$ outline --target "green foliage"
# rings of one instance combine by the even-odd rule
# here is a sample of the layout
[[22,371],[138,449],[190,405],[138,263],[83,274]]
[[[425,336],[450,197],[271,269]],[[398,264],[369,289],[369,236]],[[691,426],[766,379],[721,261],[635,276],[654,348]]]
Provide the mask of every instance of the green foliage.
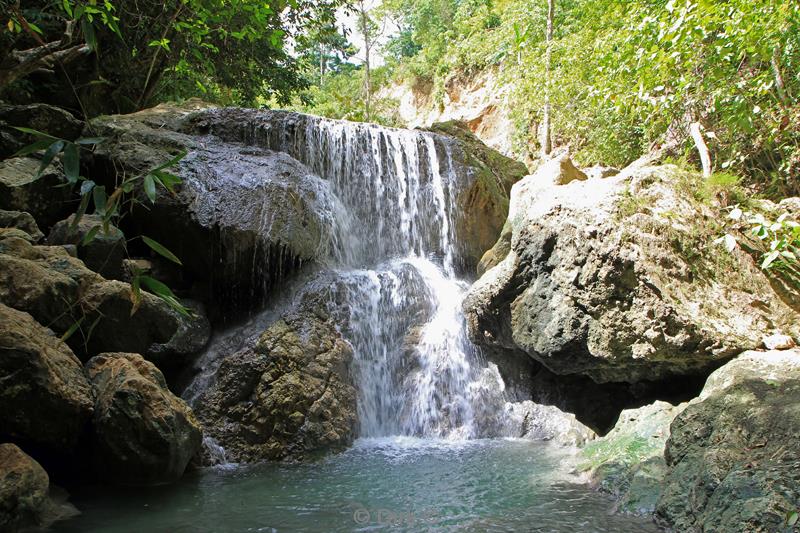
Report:
[[[775,271],[784,277],[793,284],[800,287],[800,223],[790,218],[789,213],[785,212],[773,220],[761,212],[744,211],[737,205],[730,209],[728,216],[729,225],[728,232],[714,242],[723,246],[731,253],[741,242],[744,248],[756,250],[760,255],[760,265],[762,269]],[[737,239],[736,234],[742,235]]]
[[[80,150],[102,143],[103,138],[80,138],[74,141],[59,138],[28,128],[15,128],[38,139],[19,151],[16,156],[33,154],[44,150],[37,175],[38,179],[59,155],[66,179],[65,186],[77,187],[81,199],[71,224],[74,230],[92,204],[95,214],[101,217],[102,224],[91,229],[80,242],[86,246],[102,231],[107,235],[112,224],[119,227],[119,221],[134,205],[142,202],[135,193],[139,183],[150,203],[155,203],[159,188],[173,195],[175,191],[175,186],[181,183],[182,179],[166,170],[177,165],[185,156],[187,152],[181,152],[168,161],[142,174],[127,177],[107,195],[106,188],[80,175]],[[140,286],[144,286],[179,313],[188,317],[189,312],[166,285],[136,271],[131,282],[131,290],[133,302],[132,315],[138,308],[141,300]],[[142,241],[154,252],[181,266],[181,260],[156,240],[146,236],[141,236]],[[64,334],[64,341],[81,328],[82,318]]]
[[[57,103],[64,105],[68,96],[76,99],[68,105],[82,108],[88,115],[133,111],[160,101],[201,95],[206,99],[234,103],[251,104],[259,98],[288,103],[295,93],[307,87],[309,81],[303,69],[304,62],[285,46],[286,41],[303,42],[306,32],[331,37],[318,29],[330,26],[342,0],[168,0],[140,0],[134,3],[115,0],[29,0],[22,9],[9,0],[0,0],[0,4],[9,13],[8,26],[13,30],[0,35],[0,87],[9,99],[46,101],[54,92],[60,99]],[[15,70],[15,54],[21,50],[31,50],[48,43],[60,50],[66,50],[69,45],[58,45],[66,28],[75,28],[70,44],[83,41],[95,54],[71,54],[68,60],[43,58],[42,68],[51,68],[55,62],[66,79],[47,79],[45,84],[8,83],[17,78],[3,74]],[[62,84],[74,86],[65,93]],[[38,70],[25,68],[24,75]]]

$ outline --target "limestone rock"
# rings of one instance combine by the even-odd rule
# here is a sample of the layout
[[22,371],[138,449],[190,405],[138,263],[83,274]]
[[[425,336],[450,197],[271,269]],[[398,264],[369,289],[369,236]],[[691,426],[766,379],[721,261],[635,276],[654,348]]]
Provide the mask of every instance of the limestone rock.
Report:
[[29,443],[58,454],[67,453],[75,447],[91,416],[93,403],[92,392],[79,361],[66,344],[57,339],[50,331],[39,324],[28,314],[0,304],[0,411],[0,438],[11,438],[17,441]]
[[356,395],[350,377],[351,347],[340,336],[331,320],[318,312],[300,312],[294,310],[273,324],[263,333],[254,349],[245,349],[224,359],[216,375],[216,381],[199,400],[195,408],[206,430],[225,450],[229,460],[244,462],[307,457],[319,452],[344,448],[354,440],[356,425]]
[[[325,258],[332,248],[336,223],[334,218],[335,200],[327,182],[312,174],[307,167],[285,154],[223,139],[211,140],[190,121],[195,114],[208,115],[193,105],[185,108],[166,104],[128,115],[98,117],[91,122],[92,130],[107,140],[96,148],[96,159],[129,173],[141,173],[165,163],[182,151],[188,152],[179,165],[168,170],[184,179],[174,195],[159,192],[154,206],[132,212],[129,218],[147,235],[152,235],[181,259],[188,277],[208,281],[200,290],[209,291],[203,299],[216,301],[215,309],[241,312],[263,305],[269,289],[298,267],[298,263]],[[220,125],[235,118],[219,117]],[[252,265],[269,265],[256,271]]]
[[63,173],[54,165],[49,166],[40,178],[36,178],[40,165],[40,161],[32,157],[18,157],[0,161],[0,209],[14,211],[24,211],[30,213],[41,227],[46,228],[65,217],[72,211],[73,206],[67,202],[72,198],[69,187],[56,187],[65,183]]
[[85,267],[82,261],[72,257],[61,246],[34,246],[19,238],[0,239],[0,302],[31,314],[36,320],[62,335],[79,321],[83,327],[70,338],[73,348],[83,353],[94,354],[106,351],[135,351],[146,355],[151,352],[161,358],[174,356],[184,361],[187,356],[200,350],[206,343],[210,334],[207,319],[200,313],[190,318],[183,317],[154,295],[142,292],[141,303],[136,313],[131,313],[133,308],[130,285],[117,281],[108,281]]
[[556,156],[550,160],[543,163],[537,170],[535,174],[537,180],[544,180],[559,185],[566,185],[573,181],[583,181],[588,179],[587,174],[577,168],[572,161],[567,153]]
[[35,220],[29,213],[20,211],[12,211],[0,210],[0,228],[12,229],[16,229],[27,234],[27,238],[23,236],[22,237],[34,244],[41,240],[44,236],[38,227]]
[[597,437],[595,432],[578,421],[573,414],[566,413],[554,406],[538,404],[528,400],[511,406],[515,417],[522,417],[522,431],[519,437],[534,440],[553,441],[562,446],[580,447]]
[[123,353],[105,353],[92,358],[85,367],[96,396],[95,410],[93,420],[93,441],[92,456],[96,471],[104,480],[118,484],[145,485],[174,482],[181,477],[188,463],[201,447],[202,431],[190,408],[182,400],[171,393],[161,372],[152,364],[137,354]]
[[792,348],[796,346],[796,344],[793,338],[787,335],[779,334],[775,334],[764,337],[763,342],[764,347],[768,350],[784,350]]
[[[108,279],[121,279],[123,274],[122,261],[125,255],[126,240],[124,234],[113,225],[109,225],[107,233],[103,227],[102,218],[97,215],[84,215],[73,228],[74,215],[71,216],[55,224],[48,235],[47,243],[53,245],[60,245],[71,244],[77,246],[78,256],[87,267]],[[91,231],[96,231],[94,238],[84,245],[83,240]]]
[[786,530],[788,515],[800,508],[800,450],[797,445],[797,437],[800,433],[800,349],[783,351],[746,352],[711,374],[701,394],[673,421],[665,452],[668,472],[657,508],[657,518],[677,531],[769,532]]
[[796,337],[800,330],[800,314],[776,294],[754,258],[738,248],[732,255],[710,244],[718,235],[715,211],[688,193],[700,178],[671,166],[631,169],[608,179],[571,182],[557,187],[533,174],[514,185],[507,226],[496,247],[510,250],[473,285],[464,305],[471,337],[478,345],[523,351],[557,374],[584,374],[599,383],[654,381],[676,376],[704,375],[743,350],[758,347],[764,335],[778,328]]
[[48,502],[49,477],[43,468],[34,460],[12,443],[0,444],[0,530],[12,532],[38,524]]
[[586,446],[581,452],[584,462],[582,469],[589,471],[592,483],[602,490],[615,496],[617,503],[615,511],[640,515],[648,515],[653,513],[660,494],[666,472],[666,464],[663,458],[664,447],[670,434],[670,423],[685,408],[686,404],[675,406],[665,402],[658,401],[642,407],[622,411],[616,425],[609,433]]
[[457,201],[458,209],[455,215],[455,226],[456,244],[460,249],[459,254],[465,257],[470,267],[470,274],[475,265],[479,263],[483,254],[493,246],[501,232],[508,212],[508,199],[512,185],[527,175],[527,169],[524,164],[509,158],[483,144],[463,122],[452,121],[432,125],[430,130],[457,139],[464,152],[464,165],[468,168],[472,178],[460,193]]

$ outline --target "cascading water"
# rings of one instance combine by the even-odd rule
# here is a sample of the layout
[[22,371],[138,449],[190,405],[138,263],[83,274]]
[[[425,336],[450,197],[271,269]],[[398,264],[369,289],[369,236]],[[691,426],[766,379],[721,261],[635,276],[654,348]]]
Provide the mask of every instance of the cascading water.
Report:
[[349,325],[345,334],[354,347],[361,436],[372,437],[402,434],[431,437],[468,438],[475,435],[473,406],[479,370],[476,351],[466,337],[461,305],[468,284],[456,278],[454,225],[453,218],[460,177],[453,161],[453,147],[446,139],[434,134],[304,117],[306,121],[288,127],[285,122],[268,121],[253,135],[271,148],[290,153],[332,184],[332,188],[350,216],[344,221],[340,272],[348,289]]

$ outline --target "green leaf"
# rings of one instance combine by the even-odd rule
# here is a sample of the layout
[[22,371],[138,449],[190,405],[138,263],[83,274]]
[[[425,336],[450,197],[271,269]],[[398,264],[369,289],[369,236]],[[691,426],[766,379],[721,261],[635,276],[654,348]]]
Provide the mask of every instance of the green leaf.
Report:
[[77,145],[73,143],[67,143],[64,150],[63,162],[65,174],[69,183],[76,183],[79,177],[80,171],[79,149]]
[[39,151],[44,150],[49,147],[52,143],[52,141],[48,139],[43,139],[35,142],[21,149],[15,153],[13,157],[19,157],[31,154]]
[[94,29],[90,21],[85,18],[81,20],[81,27],[84,37],[86,43],[92,51],[97,51],[97,40]]
[[156,241],[146,236],[142,236],[142,239],[148,247],[150,247],[153,251],[175,263],[182,265],[181,260],[165,247]]
[[75,141],[76,144],[81,145],[94,145],[99,144],[105,141],[105,138],[102,137],[86,138],[81,137]]
[[90,180],[85,180],[81,185],[80,189],[80,193],[82,196],[87,194],[92,191],[95,185],[94,181]]
[[189,312],[178,300],[169,288],[169,287],[157,280],[148,276],[141,275],[139,277],[141,284],[147,288],[160,298],[177,312],[184,316],[191,316]]
[[85,315],[72,324],[64,333],[60,338],[61,342],[66,342],[80,327],[82,323],[85,319]]
[[40,167],[37,173],[37,178],[42,176],[47,167],[50,165],[57,154],[60,153],[64,146],[65,142],[61,140],[57,140],[46,150],[41,162]]
[[788,526],[793,526],[797,524],[800,517],[800,515],[796,511],[794,512],[790,512],[787,517],[787,522],[786,522]]
[[156,200],[156,187],[153,175],[149,174],[144,177],[144,190],[146,194],[150,201],[154,204]]
[[761,265],[761,269],[768,269],[773,262],[779,257],[780,252],[776,250],[777,251],[773,251],[766,255]]
[[13,127],[18,131],[41,138],[48,139],[52,141],[61,140],[58,138],[50,135],[30,128],[22,127]]
[[85,246],[92,242],[100,230],[102,226],[98,225],[91,228],[83,238],[80,245]]
[[174,186],[178,184],[182,183],[182,179],[178,176],[164,171],[154,171],[151,173],[158,178],[159,183],[171,192],[174,192]]
[[104,186],[95,186],[93,190],[93,197],[95,210],[95,214],[104,215],[106,211],[107,199],[106,191]]
[[184,158],[186,157],[187,153],[186,151],[182,151],[167,162],[153,169],[151,172],[161,171],[162,170],[174,166]]
[[72,222],[70,226],[70,230],[74,230],[77,227],[86,211],[91,195],[85,194],[82,198],[79,207],[74,216]]

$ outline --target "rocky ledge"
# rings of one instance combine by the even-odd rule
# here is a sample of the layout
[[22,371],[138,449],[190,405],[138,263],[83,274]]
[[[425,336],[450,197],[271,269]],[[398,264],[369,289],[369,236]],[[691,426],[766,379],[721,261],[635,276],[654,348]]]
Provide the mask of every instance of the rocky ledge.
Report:
[[693,191],[700,187],[700,177],[671,166],[631,168],[614,177],[590,179],[562,159],[555,159],[513,186],[509,217],[500,240],[482,261],[487,270],[473,286],[464,304],[471,338],[479,345],[524,353],[558,375],[583,374],[598,383],[655,381],[677,376],[703,376],[742,351],[759,347],[762,338],[777,329],[796,337],[800,332],[800,313],[774,290],[767,275],[759,268],[758,259],[738,248],[731,254],[711,243],[720,234],[719,213],[694,197]]

